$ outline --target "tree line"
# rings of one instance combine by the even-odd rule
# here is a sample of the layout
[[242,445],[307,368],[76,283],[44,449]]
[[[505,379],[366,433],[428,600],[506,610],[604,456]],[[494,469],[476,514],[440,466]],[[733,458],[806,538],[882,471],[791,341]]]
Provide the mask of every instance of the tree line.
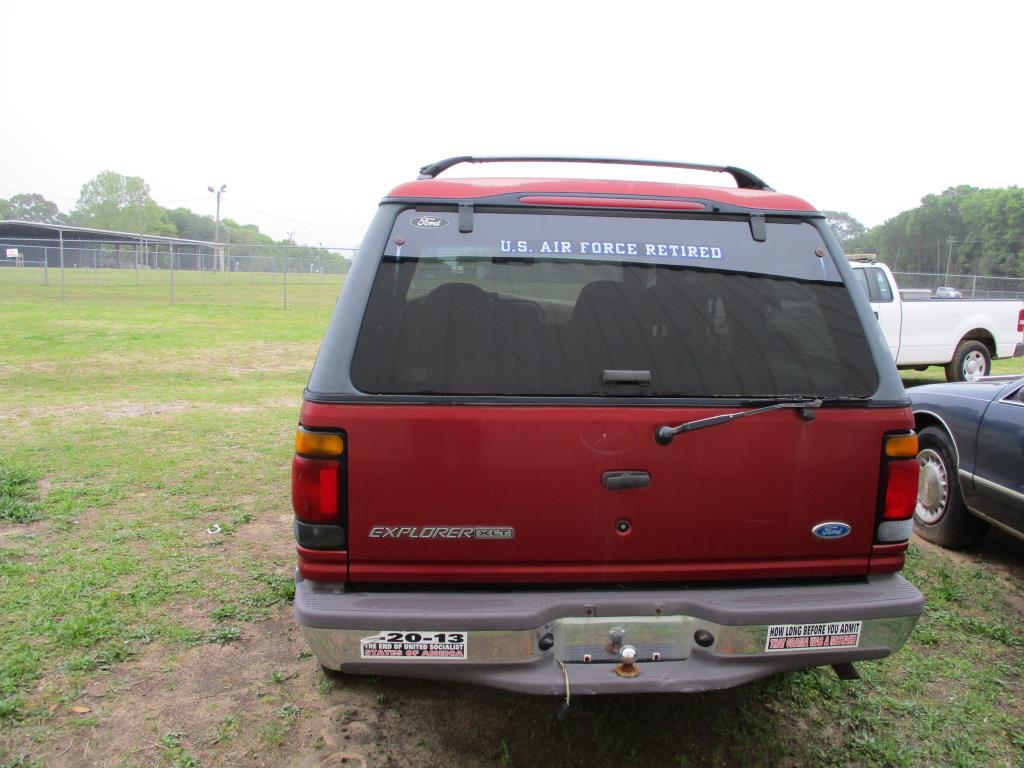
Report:
[[[40,194],[28,193],[15,195],[8,199],[0,199],[0,220],[14,220],[71,225],[137,234],[157,235],[212,242],[215,236],[215,222],[212,216],[198,214],[185,207],[170,209],[161,206],[152,199],[149,186],[141,177],[124,175],[111,171],[104,171],[83,185],[74,208],[68,213],[61,212],[57,205]],[[229,246],[233,254],[243,254],[248,250],[253,255],[268,257],[287,255],[292,258],[308,258],[335,271],[348,265],[342,256],[317,247],[297,245],[292,239],[276,240],[260,231],[256,224],[241,224],[230,218],[221,218],[218,241]],[[248,249],[244,246],[259,246]]]
[[906,211],[869,230],[846,212],[825,211],[830,226],[847,253],[873,253],[892,268],[901,271],[1024,277],[1024,189],[1017,187],[986,189],[963,185],[924,197],[918,207]]
[[[847,212],[824,210],[830,227],[847,253],[874,253],[894,270],[1024,277],[1024,188],[984,189],[963,185],[924,197],[918,207],[903,212],[870,230]],[[39,194],[20,194],[0,201],[0,218],[51,223],[62,223],[132,233],[172,236],[212,242],[216,225],[212,216],[197,214],[184,206],[168,210],[151,199],[149,185],[142,179],[105,171],[83,185],[77,203],[69,214],[62,213],[56,204]],[[291,256],[317,257],[324,264],[342,260],[341,256],[314,247],[298,246],[290,239],[276,241],[251,224],[241,224],[228,217],[221,219],[219,241],[234,246],[260,246],[261,256],[287,252]]]

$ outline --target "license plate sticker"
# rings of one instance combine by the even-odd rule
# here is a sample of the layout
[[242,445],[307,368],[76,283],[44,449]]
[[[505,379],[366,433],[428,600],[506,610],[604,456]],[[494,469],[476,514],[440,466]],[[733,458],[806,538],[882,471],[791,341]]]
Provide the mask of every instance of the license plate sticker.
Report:
[[426,630],[406,631],[396,631],[390,630],[380,632],[360,639],[360,658],[367,659],[390,658],[416,660],[464,660],[468,658],[468,631],[430,631]]
[[802,650],[815,650],[858,647],[862,626],[862,621],[773,625],[768,627],[765,652]]

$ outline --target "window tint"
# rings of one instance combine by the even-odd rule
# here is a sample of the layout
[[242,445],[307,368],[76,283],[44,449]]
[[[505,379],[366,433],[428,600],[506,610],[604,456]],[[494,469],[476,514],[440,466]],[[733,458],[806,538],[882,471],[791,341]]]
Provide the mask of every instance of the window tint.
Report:
[[[369,393],[478,395],[775,396],[780,395],[869,396],[878,383],[868,345],[844,284],[677,265],[623,261],[447,254],[435,247],[429,257],[385,256],[378,269],[355,350],[351,377],[357,388]],[[605,370],[639,370],[651,373],[650,386],[604,384]],[[786,248],[781,237],[775,247]]]

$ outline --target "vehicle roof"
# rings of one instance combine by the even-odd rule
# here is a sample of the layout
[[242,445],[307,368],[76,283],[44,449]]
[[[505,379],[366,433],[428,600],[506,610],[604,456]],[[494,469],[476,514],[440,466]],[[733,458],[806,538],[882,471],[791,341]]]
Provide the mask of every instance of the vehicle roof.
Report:
[[664,182],[566,178],[493,178],[452,178],[415,180],[395,187],[389,194],[387,199],[405,199],[456,200],[477,199],[521,193],[545,193],[664,198],[677,198],[715,202],[749,209],[810,212],[817,212],[816,208],[803,199],[771,191],[741,188],[678,184]]
[[976,381],[960,382],[942,382],[911,387],[906,390],[914,408],[933,405],[932,398],[936,396],[973,399],[987,402],[1004,396],[1017,388],[1024,379],[1024,374],[1017,375],[985,377]]

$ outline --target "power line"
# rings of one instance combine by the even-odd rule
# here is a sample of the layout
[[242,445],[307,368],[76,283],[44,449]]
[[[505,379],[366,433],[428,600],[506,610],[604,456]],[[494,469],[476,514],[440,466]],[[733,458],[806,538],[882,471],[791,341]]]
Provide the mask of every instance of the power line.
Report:
[[[25,192],[21,190],[10,188],[0,187],[0,191],[11,193],[16,195],[25,194],[38,194],[47,199],[64,200],[77,201],[80,195],[63,195],[40,192]],[[162,204],[168,204],[200,201],[207,199],[203,197],[193,197],[189,198],[166,200]]]
[[62,200],[77,200],[78,196],[72,196],[51,194],[35,192],[26,192],[17,189],[0,187],[0,190],[16,194],[39,194],[46,198],[50,198]]

